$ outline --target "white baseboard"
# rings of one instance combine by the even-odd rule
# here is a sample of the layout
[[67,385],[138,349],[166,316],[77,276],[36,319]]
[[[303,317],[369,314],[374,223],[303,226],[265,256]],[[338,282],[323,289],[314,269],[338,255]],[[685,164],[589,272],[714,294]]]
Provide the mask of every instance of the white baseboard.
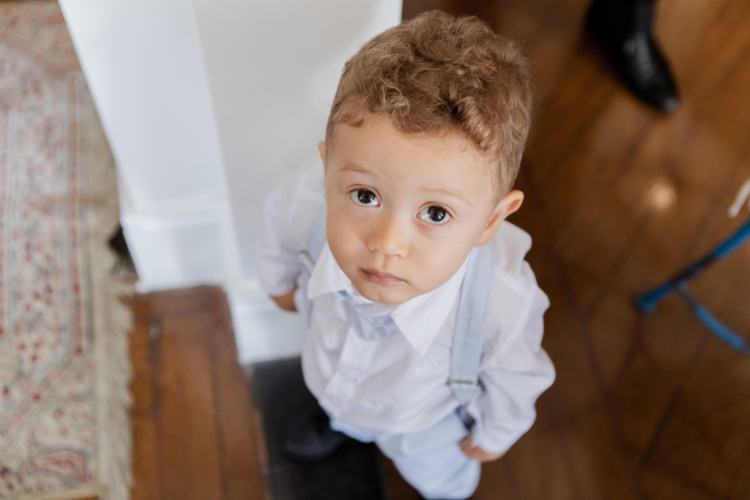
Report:
[[225,269],[224,252],[222,246],[223,233],[221,207],[215,209],[199,211],[185,214],[177,214],[148,212],[133,214],[122,214],[121,221],[129,249],[139,275],[137,290],[142,293],[172,288],[180,288],[209,283],[224,283]]
[[288,357],[301,354],[306,329],[305,322],[299,314],[282,311],[268,298],[245,301],[234,301],[230,293],[230,303],[240,364],[246,364]]

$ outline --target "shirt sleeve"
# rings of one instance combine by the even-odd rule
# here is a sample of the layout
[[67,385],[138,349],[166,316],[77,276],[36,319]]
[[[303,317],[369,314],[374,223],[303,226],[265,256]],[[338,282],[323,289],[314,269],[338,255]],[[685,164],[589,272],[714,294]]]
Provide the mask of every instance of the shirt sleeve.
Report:
[[492,352],[483,360],[479,378],[484,390],[483,395],[477,400],[470,403],[467,409],[477,422],[472,432],[473,444],[490,453],[504,453],[532,426],[536,416],[535,404],[537,399],[554,381],[555,375],[553,364],[541,345],[543,330],[543,314],[550,304],[546,296],[536,285],[533,297],[528,300],[524,312],[513,329],[518,333],[511,332],[510,338],[500,342]]
[[256,254],[257,273],[263,289],[271,296],[284,295],[296,285],[302,268],[298,255],[304,248],[307,231],[315,214],[324,201],[322,162],[318,161],[304,166],[286,179],[269,194],[263,205],[263,228],[258,244]]

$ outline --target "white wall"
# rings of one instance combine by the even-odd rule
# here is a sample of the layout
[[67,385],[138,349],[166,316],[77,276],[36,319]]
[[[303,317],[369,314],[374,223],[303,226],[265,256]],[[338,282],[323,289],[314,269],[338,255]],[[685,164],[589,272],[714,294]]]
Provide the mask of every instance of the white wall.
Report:
[[281,178],[317,152],[316,143],[323,138],[328,111],[343,63],[369,38],[400,21],[402,0],[222,0],[60,0],[81,62],[120,170],[122,218],[143,291],[205,283],[222,283],[229,294],[241,361],[248,362],[295,354],[301,349],[303,327],[298,317],[278,311],[259,289],[253,259],[263,197]]

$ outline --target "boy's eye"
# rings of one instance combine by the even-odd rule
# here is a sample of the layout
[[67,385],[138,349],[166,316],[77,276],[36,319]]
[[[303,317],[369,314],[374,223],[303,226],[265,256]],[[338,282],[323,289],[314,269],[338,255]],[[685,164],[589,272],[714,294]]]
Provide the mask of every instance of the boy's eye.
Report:
[[419,212],[419,217],[423,220],[429,223],[438,225],[443,224],[450,220],[450,216],[446,210],[441,207],[437,206],[431,206],[424,209]]
[[350,197],[355,203],[361,206],[374,207],[378,206],[379,202],[376,195],[372,191],[365,189],[361,189],[350,192]]

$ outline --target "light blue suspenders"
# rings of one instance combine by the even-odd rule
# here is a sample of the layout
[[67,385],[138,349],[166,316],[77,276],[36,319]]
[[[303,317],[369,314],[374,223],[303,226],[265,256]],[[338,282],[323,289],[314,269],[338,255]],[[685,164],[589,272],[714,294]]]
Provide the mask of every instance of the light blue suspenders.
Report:
[[[494,271],[494,257],[491,243],[474,249],[470,253],[466,271],[459,297],[451,355],[450,377],[447,382],[451,388],[462,409],[470,402],[478,398],[483,393],[478,378],[485,334],[487,311],[492,287]],[[326,207],[325,203],[317,213],[307,233],[306,250],[300,253],[300,258],[304,271],[300,285],[305,289],[317,261],[326,243]],[[371,316],[361,312],[359,306],[354,303],[348,294],[342,292],[342,297],[350,303],[357,313],[357,330],[363,338],[370,340],[384,339],[398,329],[388,315],[380,316]],[[470,417],[463,411],[462,417],[468,426]]]

